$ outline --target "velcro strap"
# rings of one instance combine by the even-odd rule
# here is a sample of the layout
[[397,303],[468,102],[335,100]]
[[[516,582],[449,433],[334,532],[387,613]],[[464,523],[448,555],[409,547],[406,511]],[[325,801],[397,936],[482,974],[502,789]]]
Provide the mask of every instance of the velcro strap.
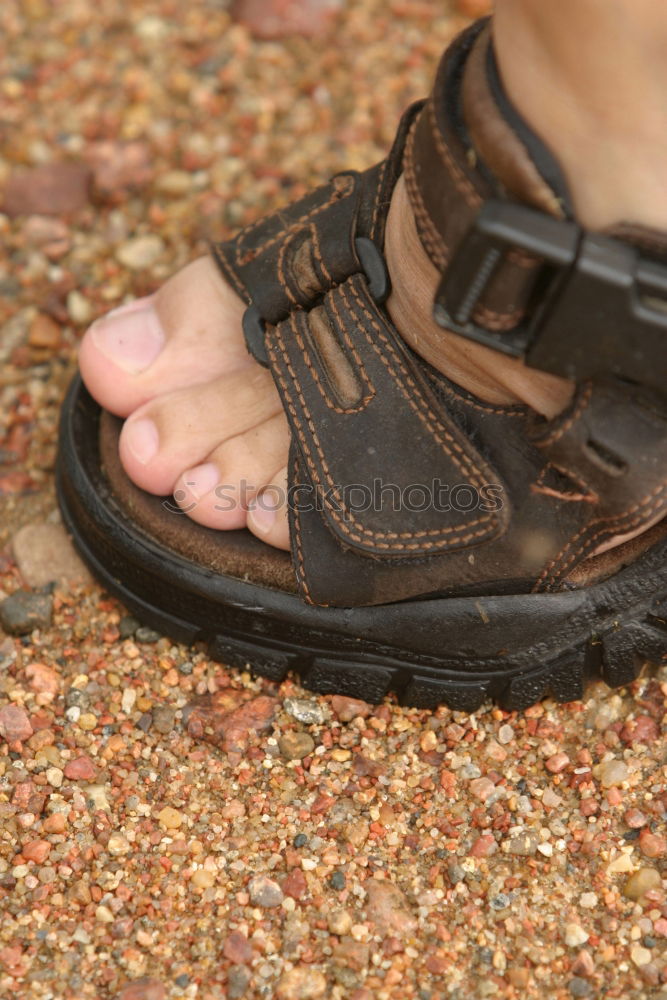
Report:
[[264,322],[275,323],[283,319],[294,307],[306,307],[315,299],[359,268],[359,264],[353,240],[361,190],[360,174],[352,172],[337,175],[329,184],[322,186],[282,211],[263,219],[241,231],[235,239],[214,246],[213,251],[219,265],[232,285],[245,300],[253,303]]
[[[373,301],[363,275],[355,275],[327,294],[321,307],[308,313],[298,311],[266,332],[266,350],[309,480],[292,496],[295,503],[320,503],[322,519],[343,545],[375,559],[405,559],[477,545],[503,532],[510,510],[485,510],[482,501],[485,488],[499,479],[464,434],[443,411],[397,335]],[[459,487],[459,502],[450,504],[450,488]]]

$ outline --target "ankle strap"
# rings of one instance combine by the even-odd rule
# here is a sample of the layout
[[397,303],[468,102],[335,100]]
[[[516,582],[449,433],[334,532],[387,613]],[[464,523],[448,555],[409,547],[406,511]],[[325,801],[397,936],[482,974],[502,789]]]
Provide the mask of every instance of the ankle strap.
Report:
[[[413,128],[407,146],[404,167],[406,184],[422,245],[442,275],[435,297],[434,317],[441,326],[549,372],[574,379],[614,375],[664,392],[667,379],[667,235],[625,226],[604,234],[587,232],[567,217],[568,197],[557,168],[558,187],[548,182],[536,164],[554,161],[550,154],[534,156],[539,140],[532,136],[529,145],[502,113],[488,82],[487,59],[489,44],[488,22],[477,22],[457,40],[441,62],[433,92]],[[648,244],[651,257],[639,252]]]

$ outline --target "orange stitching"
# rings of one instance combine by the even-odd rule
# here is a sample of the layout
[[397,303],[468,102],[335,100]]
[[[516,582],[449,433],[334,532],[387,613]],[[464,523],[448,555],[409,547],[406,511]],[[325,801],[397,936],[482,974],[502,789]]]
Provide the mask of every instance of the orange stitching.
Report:
[[319,241],[319,236],[316,225],[311,223],[309,230],[311,234],[311,240],[316,260],[324,276],[333,286],[334,280],[323,258]]
[[516,404],[504,406],[502,405],[484,404],[475,400],[468,399],[453,383],[442,383],[440,386],[441,390],[453,397],[465,405],[475,409],[501,416],[527,418],[527,407],[522,404]]
[[[313,364],[305,343],[295,323],[294,329],[296,341],[303,354],[303,358],[327,406],[337,413],[342,414],[361,412],[375,395],[375,389],[367,378],[365,370],[363,370],[363,379],[370,392],[362,398],[358,404],[353,407],[347,408],[341,407],[329,398],[324,387],[321,382],[319,374]],[[305,314],[301,311],[298,316],[302,323],[308,323]]]
[[[576,475],[569,470],[552,462],[547,462],[540,472],[536,481],[530,488],[532,492],[540,493],[567,501],[581,501],[591,503],[599,503],[599,497],[580,476]],[[570,479],[582,492],[578,494],[559,491],[546,485],[545,479],[549,469],[553,469]]]
[[[240,257],[241,251],[240,245],[237,254],[237,266],[244,266],[249,263],[271,246],[291,233],[303,227],[305,222],[330,208],[335,202],[344,200],[352,195],[355,187],[354,178],[350,176],[345,178],[348,189],[343,193],[334,188],[330,197],[324,204],[318,205],[282,229],[276,236],[266,240],[258,246],[252,247],[247,250],[244,257]],[[246,228],[240,235],[247,239],[248,235],[259,225],[266,220],[264,218]]]
[[380,205],[380,194],[383,188],[384,180],[384,176],[386,172],[388,161],[386,158],[382,163],[379,173],[377,182],[375,203],[371,221],[370,232],[371,238],[374,238],[376,232],[376,228]]
[[[329,467],[319,442],[319,438],[311,417],[310,411],[298,385],[295,373],[284,345],[282,331],[284,324],[271,328],[277,340],[286,367],[291,377],[322,465],[325,478],[334,491],[334,495],[344,507],[335,484],[332,479]],[[375,532],[360,525],[352,514],[346,511],[346,515],[359,531],[373,539],[378,538],[419,538],[431,535],[456,534],[478,524],[488,524],[491,519],[488,515],[465,524],[451,526],[419,532]],[[314,475],[318,475],[308,444],[303,434],[299,418],[292,401],[289,388],[277,365],[278,360],[272,343],[268,341],[267,347],[276,375],[283,391],[307,460]],[[391,550],[422,550],[428,548],[440,548],[451,544],[451,539],[443,539],[438,542],[427,542],[409,545],[399,544],[375,543],[376,548]],[[330,507],[330,513],[334,520],[338,522],[344,534],[363,545],[367,543],[366,539],[352,533],[337,511]],[[493,528],[492,524],[483,530],[463,536],[460,540],[465,543],[473,539],[487,535]],[[437,435],[434,435],[445,451],[449,454],[446,447]],[[288,320],[294,333],[294,316]]]
[[583,385],[585,386],[578,402],[572,414],[567,418],[561,426],[556,427],[552,433],[546,438],[536,441],[537,446],[542,448],[552,444],[559,440],[565,433],[579,418],[590,401],[591,396],[593,389],[593,382],[589,380]]
[[412,126],[408,136],[406,154],[404,165],[404,174],[409,199],[418,229],[419,235],[427,251],[436,265],[443,269],[448,263],[448,249],[443,238],[435,226],[424,204],[422,194],[416,179],[412,154],[416,121]]
[[[307,579],[301,541],[301,532],[300,513],[296,504],[293,509],[294,513],[295,545],[300,574],[300,579],[303,592],[306,598],[310,603],[315,604],[311,595]],[[293,481],[296,481],[298,472],[298,465],[296,457],[292,463],[291,474]]]
[[470,207],[477,208],[481,206],[482,199],[459,165],[454,160],[438,128],[432,99],[429,99],[426,107],[428,118],[436,148],[444,164],[449,168],[456,188],[463,196]]
[[[557,577],[563,575],[572,563],[592,545],[599,538],[611,532],[616,533],[623,528],[630,531],[634,526],[638,527],[647,521],[647,516],[660,507],[661,501],[660,494],[667,489],[667,480],[665,480],[645,497],[627,510],[611,517],[597,519],[584,526],[563,548],[545,568],[535,584],[534,591],[538,589],[543,580],[547,587],[557,582]],[[579,539],[592,529],[597,524],[605,525],[578,548],[560,568],[556,569],[558,562],[562,562],[569,549],[577,543]],[[643,515],[631,520],[629,524],[623,524],[626,519],[646,505],[649,501],[653,501]],[[552,580],[547,583],[550,575]]]
[[284,259],[288,247],[295,234],[293,233],[288,235],[281,245],[278,255],[277,264],[277,277],[280,284],[287,297],[294,307],[300,304],[288,284],[287,277],[284,270]]
[[227,261],[218,245],[214,243],[213,248],[214,255],[218,264],[221,268],[226,278],[234,285],[236,290],[247,303],[250,299],[247,289],[239,277]]
[[[407,391],[399,375],[389,364],[386,356],[378,347],[365,330],[363,331],[367,339],[388,371],[396,381],[407,402],[430,432],[434,433],[434,429],[427,421],[436,423],[445,437],[459,457],[458,461],[436,433],[435,436],[462,473],[477,477],[482,471],[470,465],[472,459],[440,422],[439,418],[430,408],[424,409],[427,405],[423,399],[421,388],[407,372],[400,357],[369,311],[364,305],[357,289],[350,281],[350,289],[357,303],[358,307],[396,362],[413,394]],[[345,288],[341,285],[340,292],[347,305],[351,309]],[[482,485],[482,480],[475,478],[471,485]]]

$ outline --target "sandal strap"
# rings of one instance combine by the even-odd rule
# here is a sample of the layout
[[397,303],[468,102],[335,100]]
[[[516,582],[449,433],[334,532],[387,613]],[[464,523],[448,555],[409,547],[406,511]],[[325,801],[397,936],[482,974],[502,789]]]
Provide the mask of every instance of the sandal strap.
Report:
[[[385,161],[363,172],[349,171],[336,174],[332,180],[282,210],[247,227],[231,240],[212,244],[212,252],[226,280],[251,307],[243,323],[249,349],[263,365],[268,364],[261,344],[264,325],[282,322],[295,309],[310,309],[330,290],[354,274],[366,272],[372,252],[368,240],[377,248],[383,247],[386,216],[394,186],[401,171],[406,137],[423,105],[418,101],[406,111],[400,123],[392,150]],[[385,276],[386,285],[379,298],[389,295],[390,286]]]
[[667,235],[644,227],[616,226],[602,233],[589,233],[571,219],[569,194],[557,163],[505,98],[495,67],[488,22],[480,22],[453,45],[441,63],[433,92],[408,141],[405,172],[407,188],[423,247],[443,277],[435,297],[434,317],[444,328],[523,360],[532,367],[574,379],[615,375],[664,393],[667,377]]
[[[427,594],[493,594],[556,590],[572,586],[573,573],[609,539],[667,517],[667,409],[661,392],[640,391],[618,378],[591,378],[581,383],[571,408],[555,421],[545,422],[526,407],[494,407],[457,388],[407,348],[382,305],[389,286],[381,256],[387,212],[403,163],[422,240],[448,274],[456,274],[456,258],[485,201],[499,189],[488,170],[473,168],[458,125],[444,137],[434,98],[407,110],[388,160],[364,172],[337,175],[330,184],[212,249],[224,276],[249,305],[243,324],[249,351],[272,372],[290,424],[289,509],[293,560],[300,593],[311,604],[349,606],[384,604]],[[540,264],[534,252],[508,252],[473,306],[474,323],[485,322],[498,336],[527,311]],[[515,139],[507,190],[526,182],[543,219],[568,226],[566,195],[557,195]],[[463,61],[485,33],[483,24],[464,34],[444,61],[435,87],[446,87],[451,104],[458,93]],[[422,156],[427,141],[434,145],[437,163]]]

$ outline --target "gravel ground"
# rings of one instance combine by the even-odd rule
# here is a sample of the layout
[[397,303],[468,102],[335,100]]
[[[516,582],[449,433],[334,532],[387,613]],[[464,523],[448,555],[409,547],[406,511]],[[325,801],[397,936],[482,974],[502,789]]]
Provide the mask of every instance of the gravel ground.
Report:
[[364,167],[383,155],[401,108],[427,90],[441,48],[484,2],[448,6],[423,0],[287,3],[155,0],[121,4],[116,0],[3,0],[0,10],[0,189],[0,544],[0,822],[0,998],[47,1000],[221,1000],[225,998],[408,1000],[546,997],[667,998],[667,776],[665,726],[667,667],[648,666],[632,687],[614,692],[596,684],[583,704],[543,703],[521,714],[486,708],[470,716],[444,709],[433,713],[308,694],[290,680],[279,687],[211,662],[205,655],[143,629],[84,575],[59,523],[52,487],[57,411],[81,333],[92,316],[149,290],[204,249],[206,235],[227,232],[342,167]]

